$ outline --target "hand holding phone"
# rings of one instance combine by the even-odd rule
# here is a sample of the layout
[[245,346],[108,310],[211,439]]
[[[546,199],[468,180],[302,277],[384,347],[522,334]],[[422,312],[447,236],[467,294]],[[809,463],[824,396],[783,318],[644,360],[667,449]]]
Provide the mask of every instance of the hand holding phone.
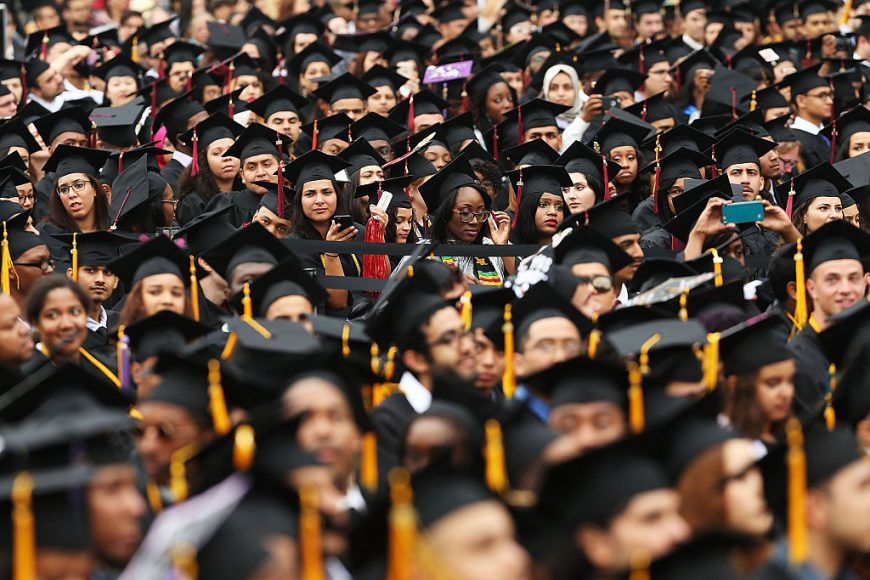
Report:
[[722,208],[722,224],[737,224],[761,222],[764,218],[764,207],[761,201],[749,201],[747,202],[740,202],[728,204]]

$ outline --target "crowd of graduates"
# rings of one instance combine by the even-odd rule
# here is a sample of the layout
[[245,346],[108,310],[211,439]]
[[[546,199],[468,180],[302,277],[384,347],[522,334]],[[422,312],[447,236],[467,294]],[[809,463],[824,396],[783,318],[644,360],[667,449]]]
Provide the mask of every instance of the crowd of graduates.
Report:
[[870,90],[870,2],[858,0],[479,0],[295,0],[287,1],[16,0],[8,4],[8,42],[0,78],[0,579],[410,579],[847,580],[870,578]]

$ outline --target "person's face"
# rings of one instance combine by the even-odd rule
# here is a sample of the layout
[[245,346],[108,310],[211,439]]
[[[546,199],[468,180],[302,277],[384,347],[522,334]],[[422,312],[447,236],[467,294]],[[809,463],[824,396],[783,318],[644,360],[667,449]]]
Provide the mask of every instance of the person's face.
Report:
[[848,156],[851,158],[859,155],[870,150],[870,132],[862,132],[864,131],[853,134],[849,140]]
[[197,441],[204,441],[206,433],[189,412],[180,406],[168,403],[147,400],[140,403],[137,407],[142,416],[137,435],[137,447],[146,475],[161,485],[169,481],[169,465],[174,452]]
[[500,73],[500,75],[505,81],[514,91],[515,94],[519,95],[523,94],[523,77],[521,71],[505,71]]
[[278,239],[284,239],[290,233],[291,227],[291,223],[289,219],[280,217],[264,206],[259,206],[251,221],[261,224],[270,233]]
[[734,27],[740,32],[742,36],[741,40],[735,43],[735,48],[738,50],[755,41],[756,31],[755,24],[752,22],[738,22],[740,21],[734,23]]
[[320,84],[314,80],[327,77],[330,73],[330,67],[328,63],[320,61],[315,61],[308,65],[303,72],[300,79],[300,87],[309,93],[317,89]]
[[289,417],[303,416],[297,431],[297,441],[300,446],[314,455],[319,463],[331,467],[334,483],[342,489],[347,485],[355,467],[355,461],[360,449],[361,435],[348,400],[338,386],[321,378],[309,377],[295,383],[284,393],[282,400],[285,411]]
[[588,18],[584,15],[575,14],[562,17],[562,20],[565,25],[581,37],[585,37],[588,30]]
[[676,126],[676,121],[672,116],[667,118],[649,122],[656,130],[658,134],[667,132],[668,131]]
[[815,268],[806,282],[806,288],[812,299],[815,309],[820,309],[826,316],[831,316],[851,306],[864,296],[866,288],[866,281],[861,261],[846,259],[841,259],[824,262]]
[[536,230],[541,237],[549,237],[555,234],[565,217],[564,202],[562,196],[547,193],[541,195],[536,207],[534,221]]
[[743,192],[743,200],[746,201],[754,200],[763,186],[763,178],[758,164],[754,163],[739,163],[731,165],[727,169],[727,173],[730,183],[741,185]]
[[570,188],[563,188],[563,196],[570,212],[573,215],[591,207],[595,204],[595,193],[589,186],[585,175],[581,173],[569,173],[574,185]]
[[474,331],[474,341],[475,349],[476,373],[475,388],[488,393],[500,382],[505,369],[504,353],[497,350],[495,346],[492,342],[484,333],[483,328],[476,328]]
[[407,243],[408,239],[413,227],[413,209],[407,208],[397,208],[393,217],[393,221],[396,232],[396,243]]
[[441,23],[437,27],[443,38],[448,41],[458,37],[463,31],[467,25],[467,21],[462,19],[459,19]]
[[[658,13],[654,13],[652,14],[643,14],[638,17],[635,28],[639,36],[644,39],[652,39],[664,32],[664,24],[663,17]],[[650,94],[655,94],[655,92],[651,92]]]
[[402,465],[412,473],[418,473],[431,462],[433,454],[445,449],[451,449],[457,447],[459,443],[458,433],[454,425],[440,417],[432,416],[424,416],[416,419],[411,423],[405,437],[405,453],[401,459]]
[[318,37],[316,33],[297,33],[294,38],[293,49],[294,54],[298,54],[311,44],[317,41]]
[[323,223],[329,221],[335,213],[337,205],[337,194],[335,186],[331,180],[325,179],[306,182],[302,188],[300,201],[302,210],[305,217],[313,223]]
[[340,99],[330,104],[331,114],[345,113],[351,120],[355,121],[365,115],[367,111],[365,100],[357,98],[350,98],[346,99]]
[[190,61],[174,62],[167,75],[167,81],[172,90],[179,93],[186,91],[188,79],[195,69],[194,63]]
[[149,316],[165,310],[184,316],[185,304],[185,288],[182,280],[177,275],[165,273],[147,276],[141,280],[142,286],[142,299],[145,316]]
[[857,205],[853,205],[843,209],[843,220],[855,227],[861,227],[860,213]]
[[471,381],[475,378],[474,344],[472,338],[465,331],[459,312],[454,308],[442,308],[431,316],[427,323],[422,326],[423,335],[430,352],[430,365],[432,373],[449,373],[458,375],[460,378]]
[[10,93],[0,97],[0,117],[5,118],[14,116],[17,112],[18,108],[15,94],[10,91]]
[[705,38],[704,34],[706,22],[706,13],[704,9],[696,9],[689,12],[683,16],[683,29],[685,34],[697,42],[704,42]]
[[241,174],[243,181],[248,189],[252,192],[258,194],[263,194],[267,191],[254,183],[258,181],[263,181],[275,183],[277,180],[278,160],[275,155],[267,153],[247,157],[241,164]]
[[796,96],[796,101],[801,110],[801,114],[810,117],[814,120],[822,121],[830,117],[833,109],[834,100],[833,93],[829,87],[817,87],[804,94]]
[[263,95],[262,81],[255,75],[242,75],[234,79],[235,88],[233,90],[243,89],[239,96],[239,100],[250,102]]
[[647,96],[653,95],[669,90],[673,82],[673,78],[670,72],[670,64],[666,61],[658,62],[651,66],[647,72],[648,76],[644,84],[644,91]]
[[777,148],[781,169],[784,175],[785,174],[789,173],[795,169],[799,160],[800,147],[796,146],[789,146],[783,147],[782,145]]
[[368,32],[372,32],[376,31],[384,26],[383,17],[381,11],[377,12],[373,12],[360,15],[357,19],[357,32],[361,33]]
[[813,519],[817,521],[827,540],[844,551],[866,553],[870,548],[870,532],[867,517],[870,512],[870,463],[865,460],[858,460],[837,471],[823,490],[812,490],[809,499],[812,505]]
[[610,159],[620,165],[621,169],[617,174],[614,180],[620,186],[625,187],[631,184],[636,178],[638,174],[638,159],[637,154],[634,148],[630,146],[614,147],[609,154]]
[[35,325],[42,343],[48,350],[62,357],[68,357],[76,354],[87,336],[87,314],[83,305],[76,295],[69,288],[56,288],[47,294]]
[[616,287],[611,283],[609,289],[605,290],[596,289],[598,285],[593,282],[595,278],[602,277],[610,279],[611,274],[605,265],[598,263],[584,263],[571,266],[571,273],[580,279],[571,300],[572,304],[585,316],[590,319],[597,315],[609,312],[614,308],[617,295]]
[[163,218],[163,223],[157,225],[165,226],[169,226],[175,221],[175,210],[177,201],[174,198],[174,193],[170,185],[167,183],[164,188],[161,198],[161,206]]
[[499,82],[489,88],[485,97],[485,107],[488,117],[496,124],[501,123],[504,119],[504,115],[515,106],[511,90],[508,84]]
[[90,11],[91,3],[87,0],[73,0],[67,3],[67,7],[64,11],[64,18],[73,24],[78,26],[87,25],[90,19]]
[[0,295],[0,364],[15,368],[32,357],[34,344],[27,326],[21,319],[21,311],[14,299],[7,295]]
[[15,98],[15,102],[18,104],[22,103],[23,95],[23,86],[20,77],[13,77],[15,78],[6,79],[0,82],[10,90]]
[[577,94],[570,76],[566,72],[561,72],[553,77],[548,87],[547,100],[559,104],[567,106],[573,106],[575,102]]
[[450,162],[452,158],[450,151],[446,148],[440,145],[435,144],[428,146],[422,155],[435,166],[436,170],[440,170]]
[[[89,296],[92,301],[96,304],[102,304],[110,297],[117,286],[118,282],[117,276],[102,266],[83,265],[79,267],[77,283]],[[67,274],[72,274],[70,269]]]
[[525,140],[529,141],[537,139],[541,139],[557,152],[561,149],[562,141],[561,133],[558,126],[546,126],[548,127],[533,128],[525,131]]
[[780,24],[781,33],[783,37],[783,40],[792,41],[803,40],[802,20],[798,19],[791,19]]
[[530,21],[525,21],[514,24],[508,31],[505,32],[505,45],[511,44],[522,41],[528,40],[535,31],[535,25]]
[[18,258],[14,260],[14,274],[17,280],[17,285],[18,291],[22,296],[26,296],[33,284],[42,277],[52,273],[54,269],[49,250],[47,245],[39,245],[20,254]]
[[43,98],[47,100],[52,100],[61,94],[64,90],[63,83],[63,79],[60,73],[54,70],[54,68],[50,68],[37,77],[36,82],[36,86],[40,91]]
[[384,173],[382,168],[376,164],[371,166],[364,166],[359,171],[359,185],[364,185],[384,180]]
[[809,15],[804,19],[803,28],[805,37],[809,39],[814,39],[828,33],[832,33],[836,32],[836,26],[833,12],[822,12]]
[[121,106],[132,101],[135,96],[134,94],[138,89],[137,83],[135,77],[123,76],[110,77],[106,84],[106,97],[112,104],[112,106]]
[[745,267],[745,249],[742,240],[737,239],[720,252],[720,255],[731,257]]
[[612,38],[621,38],[628,30],[629,25],[626,10],[611,9],[609,10],[605,10],[604,16],[606,29]]
[[375,87],[376,93],[367,98],[367,107],[369,111],[386,117],[391,109],[397,104],[396,95],[390,86],[383,86]]
[[599,448],[616,441],[626,435],[628,431],[624,411],[619,405],[608,401],[598,401],[589,403],[571,403],[560,405],[551,409],[549,420],[550,426],[557,431],[564,434],[574,442],[578,453],[583,453],[595,448]]
[[522,350],[515,353],[515,367],[517,376],[524,378],[551,367],[558,363],[577,356],[581,353],[583,345],[578,329],[569,319],[561,317],[552,317],[538,320],[530,325],[522,345]]
[[246,283],[251,283],[274,267],[274,264],[266,262],[245,262],[233,267],[229,274],[229,287],[232,294],[234,294],[242,291]]
[[444,122],[445,118],[441,113],[427,113],[414,116],[415,133],[419,133],[426,130],[435,125]]
[[627,234],[611,238],[613,242],[634,259],[633,263],[620,270],[616,274],[616,278],[623,282],[628,282],[632,280],[644,257],[644,253],[640,243],[640,234]]
[[18,194],[18,202],[23,210],[29,210],[33,207],[35,200],[33,186],[30,182],[16,187]]
[[104,560],[116,566],[124,566],[135,552],[142,538],[140,521],[146,512],[146,504],[138,488],[138,478],[136,469],[131,465],[117,464],[100,467],[92,478],[88,490],[88,500],[90,529],[92,542],[95,552]]
[[87,147],[88,143],[87,135],[74,131],[67,131],[58,135],[51,144],[52,150],[59,145],[66,145],[78,147]]
[[301,130],[301,123],[298,114],[292,111],[278,111],[269,116],[266,121],[266,125],[281,134],[286,135],[295,141],[298,137]]
[[283,320],[300,323],[310,332],[313,332],[312,318],[314,314],[314,307],[306,297],[298,295],[289,295],[277,299],[268,307],[265,316],[267,320]]
[[145,24],[144,18],[137,16],[129,16],[119,27],[118,32],[119,40],[123,42],[130,37],[141,27]]
[[759,537],[767,533],[773,522],[773,518],[766,505],[763,481],[760,469],[753,465],[759,457],[753,443],[747,439],[736,439],[724,443],[722,449],[723,468],[726,481],[723,490],[723,497],[727,529],[736,533]]
[[222,88],[218,85],[206,85],[203,89],[203,103],[206,103],[212,100],[219,98],[222,94]]
[[783,173],[779,158],[779,154],[776,147],[760,157],[761,174],[763,178],[768,178],[774,180],[779,178]]
[[206,150],[206,158],[210,172],[214,175],[216,180],[225,182],[232,181],[235,176],[239,171],[239,159],[236,157],[224,157],[223,155],[233,144],[234,140],[230,138],[222,138],[214,141],[209,144]]
[[326,139],[322,143],[318,143],[318,149],[329,155],[338,155],[348,147],[349,143],[338,138]]
[[840,197],[819,197],[812,199],[809,203],[804,221],[809,233],[813,232],[830,222],[842,219],[842,202]]
[[[483,198],[479,191],[470,187],[462,187],[458,191],[451,216],[447,223],[447,232],[451,237],[466,243],[472,243],[478,238],[486,218],[486,206]],[[470,216],[468,222],[463,221],[463,216]]]
[[454,511],[438,520],[430,527],[427,536],[440,563],[458,577],[470,580],[529,580],[531,576],[531,561],[528,554],[515,540],[513,523],[507,510],[493,499],[472,504]]
[[62,23],[59,14],[54,6],[46,6],[34,10],[33,16],[34,22],[39,30],[47,30],[58,26]]
[[378,140],[370,140],[369,145],[383,158],[387,161],[392,161],[395,157],[392,148],[389,141],[377,139]]

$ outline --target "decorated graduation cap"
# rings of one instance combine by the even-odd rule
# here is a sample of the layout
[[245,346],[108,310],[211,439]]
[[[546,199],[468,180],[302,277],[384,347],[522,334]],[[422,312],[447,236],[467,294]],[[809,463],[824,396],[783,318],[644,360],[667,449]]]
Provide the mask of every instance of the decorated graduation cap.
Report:
[[294,112],[298,114],[308,104],[308,100],[283,84],[278,84],[272,89],[260,97],[248,103],[248,109],[260,116],[266,123],[272,115],[278,112]]
[[785,77],[778,85],[781,88],[790,86],[792,98],[798,95],[805,94],[816,88],[823,87],[828,87],[828,81],[819,75],[821,63],[802,69]]
[[[288,296],[300,296],[308,300],[315,308],[326,300],[326,291],[306,272],[302,269],[296,257],[291,257],[283,260],[270,270],[250,283],[250,297],[253,315],[257,317],[265,318],[270,306],[279,299]],[[244,292],[239,292],[230,299],[230,304],[236,312],[242,313],[244,309]]]
[[227,281],[231,280],[233,270],[242,263],[266,263],[274,265],[291,255],[290,250],[258,223],[252,223],[246,227],[240,229],[217,245],[202,254],[202,258]]
[[505,119],[516,123],[519,138],[523,141],[525,132],[531,129],[545,127],[558,126],[556,118],[559,114],[566,112],[570,107],[537,98],[508,111],[505,115]]
[[803,251],[806,264],[806,275],[811,275],[814,269],[826,262],[834,260],[855,260],[860,261],[870,254],[870,235],[863,231],[842,220],[837,220],[826,224],[808,236],[803,241]]
[[50,146],[57,137],[66,132],[73,132],[82,134],[88,136],[91,130],[91,122],[84,110],[79,107],[73,107],[71,108],[63,109],[40,118],[33,123],[46,146]]
[[53,153],[44,166],[44,171],[55,173],[57,178],[74,173],[85,173],[92,176],[97,176],[101,168],[110,155],[110,151],[77,147],[62,144],[55,147]]
[[240,134],[233,145],[222,156],[227,157],[237,157],[242,162],[253,156],[267,154],[275,156],[279,160],[286,154],[292,142],[289,137],[259,123],[253,123]]
[[389,118],[395,122],[406,125],[414,132],[417,132],[413,129],[414,123],[413,119],[420,115],[429,114],[443,114],[447,109],[447,102],[428,89],[425,89],[400,102],[389,111]]
[[149,276],[160,274],[172,274],[178,276],[187,286],[190,282],[188,273],[190,260],[187,254],[167,237],[159,235],[108,263],[106,267],[118,276],[129,291],[136,283]]
[[313,93],[328,103],[332,104],[340,100],[347,99],[359,99],[365,101],[369,97],[377,92],[374,88],[349,73],[345,73],[340,76],[321,86]]
[[604,184],[605,179],[603,170],[605,166],[608,181],[612,180],[618,173],[620,169],[618,164],[610,160],[602,159],[602,155],[579,141],[575,141],[553,162],[557,165],[563,165],[568,173],[580,173],[593,176]]
[[97,128],[97,133],[101,141],[123,148],[134,147],[138,142],[137,127],[145,108],[141,105],[134,103],[129,103],[119,107],[102,107],[96,108],[90,113],[89,118]]
[[94,74],[105,81],[115,77],[131,77],[137,80],[146,73],[145,69],[122,53],[107,61],[93,71]]
[[198,257],[234,233],[236,229],[230,220],[230,213],[233,208],[232,204],[227,203],[209,211],[201,213],[189,221],[174,234],[174,239],[184,239],[191,254]]
[[465,155],[459,155],[419,187],[420,192],[427,206],[429,213],[433,213],[453,190],[463,186],[469,186],[480,190],[487,208],[491,202],[488,195],[483,190],[470,163]]
[[559,155],[553,148],[541,139],[534,139],[504,150],[503,154],[517,166],[542,165],[554,165]]
[[373,149],[366,139],[357,138],[343,151],[337,156],[347,162],[347,166],[343,168],[349,176],[367,166],[383,166],[387,161]]
[[129,337],[133,360],[142,361],[148,358],[165,354],[182,352],[189,343],[200,337],[204,336],[210,329],[189,317],[180,315],[172,311],[164,310],[143,319],[125,328],[125,335]]
[[851,189],[851,183],[844,177],[827,161],[801,173],[792,180],[783,183],[777,186],[777,198],[787,200],[786,211],[790,216],[793,211],[803,206],[813,199],[820,197],[839,197],[840,193]]
[[611,116],[598,131],[595,138],[596,142],[600,144],[601,151],[606,155],[615,148],[627,146],[633,147],[638,151],[640,148],[640,143],[644,141],[650,132],[647,126],[632,122],[616,116]]
[[609,269],[612,274],[634,262],[632,258],[612,242],[610,238],[595,228],[586,226],[572,229],[571,233],[559,239],[558,243],[554,245],[554,262],[570,267],[577,264],[590,263],[600,263]]
[[26,149],[30,154],[41,150],[41,146],[32,135],[27,127],[21,118],[12,118],[0,125],[0,150],[7,150],[11,147],[17,147]]
[[318,150],[312,150],[297,158],[286,167],[285,174],[288,180],[296,190],[300,191],[305,184],[311,181],[324,179],[336,182],[335,174],[349,166],[345,160],[336,156],[328,155]]
[[738,128],[721,138],[716,144],[716,151],[718,164],[723,170],[735,164],[748,163],[760,164],[759,158],[776,147],[776,143],[772,141],[758,138]]
[[315,62],[322,62],[328,64],[331,68],[340,62],[341,58],[333,51],[319,41],[315,41],[299,53],[291,58],[288,59],[286,63],[288,74],[294,77],[299,77],[307,68],[311,64]]
[[792,359],[793,355],[782,342],[777,331],[777,327],[781,322],[775,317],[765,316],[761,318],[754,318],[740,325],[722,333],[720,337],[720,350],[723,363],[725,376],[739,375],[756,371],[767,365]]

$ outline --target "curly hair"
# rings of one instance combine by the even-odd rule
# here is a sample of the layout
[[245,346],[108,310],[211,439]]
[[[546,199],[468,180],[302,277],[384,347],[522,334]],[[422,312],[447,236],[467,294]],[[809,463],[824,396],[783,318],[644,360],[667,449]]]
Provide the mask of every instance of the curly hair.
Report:
[[[180,200],[189,195],[196,194],[207,204],[213,197],[219,193],[219,186],[208,164],[207,153],[207,148],[200,148],[198,154],[199,172],[194,176],[189,175],[191,167],[185,168],[179,178],[177,198]],[[232,186],[233,191],[242,189],[241,177],[237,174],[234,178]]]

